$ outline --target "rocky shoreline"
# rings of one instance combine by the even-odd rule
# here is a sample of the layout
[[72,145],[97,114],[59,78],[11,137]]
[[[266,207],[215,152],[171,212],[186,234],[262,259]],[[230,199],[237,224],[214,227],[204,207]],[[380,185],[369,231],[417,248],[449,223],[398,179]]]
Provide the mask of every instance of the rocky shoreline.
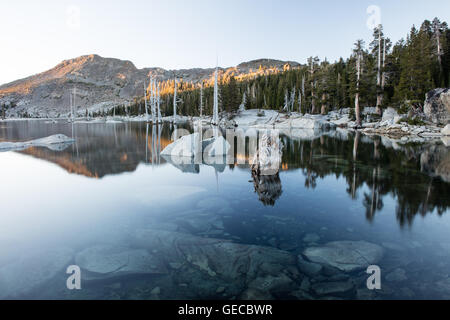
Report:
[[382,119],[370,122],[371,116],[374,116],[374,108],[366,108],[362,113],[368,121],[364,122],[360,127],[350,117],[350,109],[346,108],[339,111],[333,111],[326,115],[303,115],[296,113],[292,113],[289,115],[270,110],[265,110],[265,116],[256,116],[257,110],[250,110],[244,111],[229,121],[222,121],[222,125],[229,128],[234,126],[247,128],[268,129],[277,129],[288,135],[300,135],[304,138],[309,135],[311,137],[315,137],[328,132],[337,130],[341,133],[358,131],[366,135],[377,135],[385,137],[400,143],[422,143],[437,140],[441,140],[446,146],[450,146],[450,125],[443,126],[428,122],[424,122],[416,125],[408,123],[406,115],[400,115],[392,108],[388,108],[384,113]]
[[[365,108],[362,115],[367,119],[359,128],[351,118],[349,107],[338,111],[332,111],[325,115],[314,115],[294,113],[288,114],[272,110],[264,110],[263,116],[258,109],[241,111],[236,114],[221,114],[220,127],[224,129],[278,129],[282,134],[305,139],[312,139],[334,132],[339,135],[346,134],[350,132],[360,132],[369,136],[377,135],[382,136],[401,144],[414,143],[422,143],[441,140],[446,146],[450,146],[450,124],[443,126],[428,122],[423,122],[417,125],[408,123],[406,115],[400,115],[392,108],[386,109],[381,119],[370,121],[374,113],[374,108]],[[146,120],[144,116],[132,117],[122,116],[118,117],[96,118],[91,120],[85,119],[74,120],[75,123],[111,123],[118,124],[126,122],[145,122]],[[201,124],[208,127],[211,119],[207,116],[202,118],[196,117],[180,116],[176,119],[179,124],[188,123],[195,126]],[[0,121],[10,121],[43,120],[54,123],[68,120],[62,119],[33,119],[11,118]],[[170,116],[163,118],[163,122],[170,122],[174,119]]]

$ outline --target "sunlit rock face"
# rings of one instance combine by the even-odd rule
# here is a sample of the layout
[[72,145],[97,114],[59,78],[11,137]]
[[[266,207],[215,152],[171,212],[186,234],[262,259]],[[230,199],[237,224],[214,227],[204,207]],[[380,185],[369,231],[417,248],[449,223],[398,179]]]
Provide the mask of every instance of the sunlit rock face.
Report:
[[[143,97],[144,85],[144,80],[152,75],[162,82],[161,89],[162,94],[169,93],[174,74],[184,81],[196,83],[202,80],[209,86],[213,84],[214,69],[197,69],[167,70],[160,68],[136,68],[132,62],[111,58],[105,58],[92,54],[64,61],[47,71],[0,86],[0,105],[6,105],[8,108],[6,112],[8,117],[12,117],[27,114],[33,117],[51,116],[49,117],[66,116],[70,113],[70,101],[71,91],[76,87],[75,99],[74,103],[80,115],[86,114],[86,108],[93,112],[108,110],[115,106],[130,102],[136,97]],[[282,71],[298,65],[298,63],[264,59],[241,64],[237,67],[219,68],[220,76],[227,77],[233,75],[241,80],[259,75],[265,75]]]
[[80,112],[84,113],[86,108],[97,110],[115,105],[127,101],[138,94],[138,88],[143,88],[143,81],[148,70],[139,70],[129,61],[124,61],[116,59],[104,58],[97,55],[90,55],[64,61],[52,69],[36,75],[4,85],[0,87],[0,103],[18,105],[8,110],[9,116],[25,112],[34,115],[47,115],[56,116],[70,113],[70,98],[71,90],[76,87],[75,102],[75,107],[80,107]]
[[433,122],[437,124],[447,125],[450,121],[450,89],[446,89],[438,88],[427,93],[425,102],[424,107],[424,112],[427,117]]

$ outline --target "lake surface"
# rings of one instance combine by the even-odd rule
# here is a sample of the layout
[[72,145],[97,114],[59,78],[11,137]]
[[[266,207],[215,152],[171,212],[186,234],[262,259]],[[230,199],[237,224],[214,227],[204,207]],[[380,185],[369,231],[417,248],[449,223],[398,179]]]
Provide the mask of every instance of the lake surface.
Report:
[[[450,149],[441,144],[400,146],[385,139],[341,132],[321,135],[308,139],[281,134],[282,162],[279,174],[263,177],[253,176],[249,164],[237,164],[239,158],[249,162],[246,154],[234,153],[236,165],[175,165],[159,154],[171,142],[173,130],[168,123],[155,128],[142,123],[47,123],[43,121],[0,122],[0,141],[25,141],[60,133],[77,138],[77,142],[58,152],[43,148],[32,148],[22,151],[0,153],[0,298],[5,299],[283,299],[450,299]],[[323,246],[334,241],[369,242],[383,253],[375,263],[381,270],[381,290],[368,290],[366,267],[348,271],[322,263],[318,272],[305,269],[305,250]],[[70,265],[81,266],[81,290],[68,290],[66,268]]]

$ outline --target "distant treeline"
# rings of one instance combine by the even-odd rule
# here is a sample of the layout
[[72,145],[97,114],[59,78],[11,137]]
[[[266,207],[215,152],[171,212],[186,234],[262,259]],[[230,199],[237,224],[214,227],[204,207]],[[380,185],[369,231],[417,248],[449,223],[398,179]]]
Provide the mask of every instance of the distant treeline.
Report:
[[[236,80],[233,74],[219,73],[220,91],[220,110],[232,112],[237,110],[242,103],[246,109],[269,109],[291,111],[299,111],[303,113],[324,113],[344,107],[377,106],[380,110],[388,106],[398,108],[401,113],[407,112],[411,106],[420,108],[423,104],[427,92],[438,87],[449,87],[450,69],[450,31],[446,22],[441,22],[436,17],[433,21],[425,20],[419,28],[413,26],[407,36],[394,44],[384,33],[381,25],[374,30],[372,41],[367,46],[362,39],[356,41],[352,56],[332,63],[326,60],[320,61],[318,57],[309,57],[307,64],[296,67],[287,67],[282,71],[265,75],[256,75],[241,81]],[[178,96],[182,102],[178,104],[178,114],[196,116],[200,115],[200,84],[187,82],[181,80],[178,84]],[[204,83],[203,96],[203,115],[212,114],[213,102],[213,84],[209,81]],[[163,115],[173,115],[173,91],[166,89],[161,98],[161,107]],[[143,114],[143,98],[135,98],[128,111],[132,114]],[[115,114],[125,114],[125,109],[119,107]],[[358,104],[354,102],[358,95]]]

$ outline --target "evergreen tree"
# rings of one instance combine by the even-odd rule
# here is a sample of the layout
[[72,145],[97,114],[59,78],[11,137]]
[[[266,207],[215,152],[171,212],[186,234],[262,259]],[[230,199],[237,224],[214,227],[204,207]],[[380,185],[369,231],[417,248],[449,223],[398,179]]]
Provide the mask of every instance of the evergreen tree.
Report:
[[[234,73],[224,73],[220,83],[222,109],[232,113],[244,102],[245,109],[272,109],[280,111],[286,106],[287,111],[297,110],[303,113],[326,113],[332,110],[350,106],[353,112],[365,106],[375,106],[379,110],[387,106],[400,107],[406,103],[422,105],[427,92],[435,88],[449,85],[450,73],[450,32],[446,23],[435,18],[432,23],[426,19],[418,30],[413,26],[407,37],[394,44],[384,34],[382,26],[377,27],[373,33],[373,38],[369,45],[369,52],[364,46],[364,42],[358,41],[353,53],[349,58],[330,63],[326,60],[321,63],[318,57],[309,57],[304,65],[287,66],[282,70],[275,72],[268,72],[268,68],[260,66],[258,75],[235,78]],[[200,84],[182,81],[177,94],[186,103],[178,105],[181,113],[189,115],[198,115],[200,102]],[[173,84],[169,80],[161,83],[161,106],[163,113],[170,115],[173,96]],[[212,115],[213,83],[211,79],[205,81],[203,91],[204,115]],[[143,105],[143,99],[139,97],[132,112],[139,113],[138,108]],[[355,113],[360,123],[359,112]]]

